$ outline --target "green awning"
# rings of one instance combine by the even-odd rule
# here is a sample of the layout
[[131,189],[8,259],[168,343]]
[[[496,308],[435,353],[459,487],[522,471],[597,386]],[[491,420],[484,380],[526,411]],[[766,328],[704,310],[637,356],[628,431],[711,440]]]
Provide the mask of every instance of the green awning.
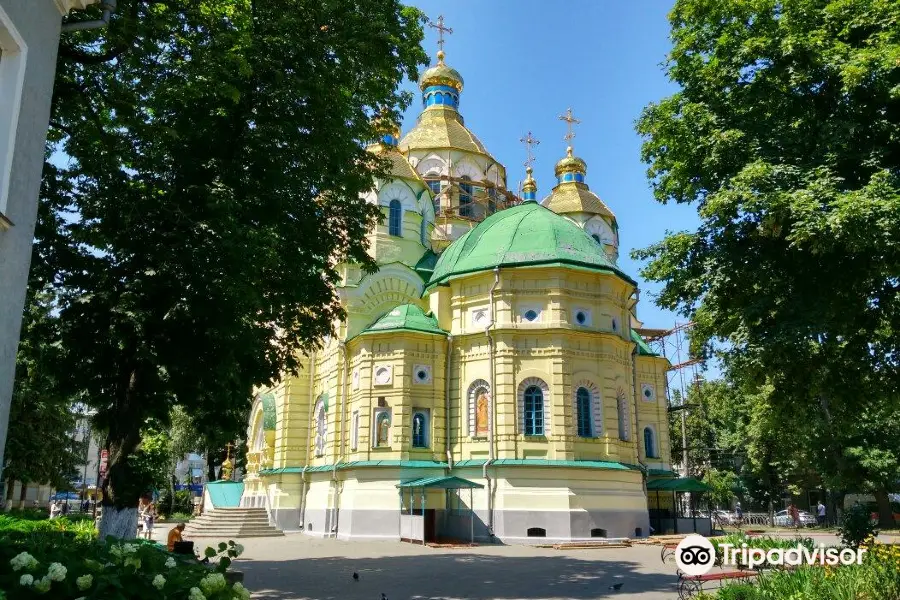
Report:
[[711,491],[710,487],[694,478],[676,478],[674,479],[661,479],[648,481],[647,486],[647,491],[701,492]]
[[442,489],[460,489],[483,488],[483,485],[455,476],[435,476],[416,479],[398,484],[396,487],[401,488],[419,488]]

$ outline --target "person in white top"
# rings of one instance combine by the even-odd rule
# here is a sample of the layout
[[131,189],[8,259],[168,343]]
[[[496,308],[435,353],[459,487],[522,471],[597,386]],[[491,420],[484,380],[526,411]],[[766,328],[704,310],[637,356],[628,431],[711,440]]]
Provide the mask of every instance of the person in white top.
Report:
[[823,527],[825,526],[826,514],[826,508],[820,499],[817,506],[817,522],[818,526]]

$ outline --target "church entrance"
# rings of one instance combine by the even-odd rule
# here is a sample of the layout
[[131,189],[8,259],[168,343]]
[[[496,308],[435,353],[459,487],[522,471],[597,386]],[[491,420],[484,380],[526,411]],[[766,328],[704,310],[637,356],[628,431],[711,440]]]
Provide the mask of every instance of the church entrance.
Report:
[[[466,514],[468,543],[474,543],[474,511],[472,501],[472,489],[484,487],[477,483],[454,476],[435,476],[415,479],[398,484],[400,500],[400,540],[412,543],[426,544],[432,542],[441,542],[451,539],[462,542],[458,523],[450,524],[447,518],[452,511],[451,507],[447,505],[448,491],[454,491],[453,496],[458,496],[462,490],[468,489],[470,498]],[[443,491],[443,494],[428,494],[428,491]],[[443,515],[443,519],[438,519],[439,512]]]

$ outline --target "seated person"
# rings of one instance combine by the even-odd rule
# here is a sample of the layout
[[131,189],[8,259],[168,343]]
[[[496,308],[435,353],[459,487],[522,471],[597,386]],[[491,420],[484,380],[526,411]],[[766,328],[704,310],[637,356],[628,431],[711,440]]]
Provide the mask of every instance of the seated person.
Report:
[[[193,553],[193,542],[186,542],[183,540],[182,533],[186,526],[184,523],[180,523],[169,531],[167,539],[167,548],[170,552],[183,553]],[[188,552],[185,552],[185,547],[189,548]]]

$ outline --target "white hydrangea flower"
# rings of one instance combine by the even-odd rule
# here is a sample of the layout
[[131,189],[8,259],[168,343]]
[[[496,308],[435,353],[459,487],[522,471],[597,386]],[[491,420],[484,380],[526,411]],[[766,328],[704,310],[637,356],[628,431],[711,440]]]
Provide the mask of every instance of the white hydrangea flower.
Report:
[[161,590],[164,586],[166,582],[165,578],[161,574],[157,574],[153,579],[152,584],[156,589]]
[[82,591],[89,589],[92,585],[93,581],[93,577],[91,574],[87,574],[80,577],[76,578],[76,584],[79,590]]
[[125,543],[122,548],[122,549],[125,554],[132,554],[136,552],[138,548],[137,545],[130,543]]
[[23,574],[20,578],[19,583],[23,586],[29,586],[34,583],[34,579],[32,575],[28,574]]
[[206,595],[211,595],[219,591],[226,589],[227,583],[222,573],[213,573],[203,578],[200,583],[200,587]]
[[236,543],[234,547],[234,549],[238,556],[240,556],[244,551],[244,547],[241,543]]
[[125,559],[124,564],[126,567],[130,565],[134,566],[136,570],[140,570],[141,566],[141,562],[140,558],[132,557],[130,556]]
[[200,589],[196,587],[191,587],[189,594],[189,600],[206,600],[206,596],[202,593]]
[[22,552],[10,560],[10,564],[15,572],[24,569],[32,569],[38,565],[38,561],[31,555],[27,552]]
[[39,580],[34,583],[34,588],[40,593],[44,593],[50,590],[51,585],[51,581],[49,576],[44,576]]
[[235,583],[232,589],[235,595],[233,596],[238,600],[249,600],[251,596],[250,592],[239,582]]
[[175,567],[177,563],[173,557],[169,557],[165,562],[165,567],[170,569]]
[[60,563],[56,562],[51,563],[48,569],[48,576],[51,581],[55,581],[60,582],[64,580],[66,576],[67,572],[67,568]]

